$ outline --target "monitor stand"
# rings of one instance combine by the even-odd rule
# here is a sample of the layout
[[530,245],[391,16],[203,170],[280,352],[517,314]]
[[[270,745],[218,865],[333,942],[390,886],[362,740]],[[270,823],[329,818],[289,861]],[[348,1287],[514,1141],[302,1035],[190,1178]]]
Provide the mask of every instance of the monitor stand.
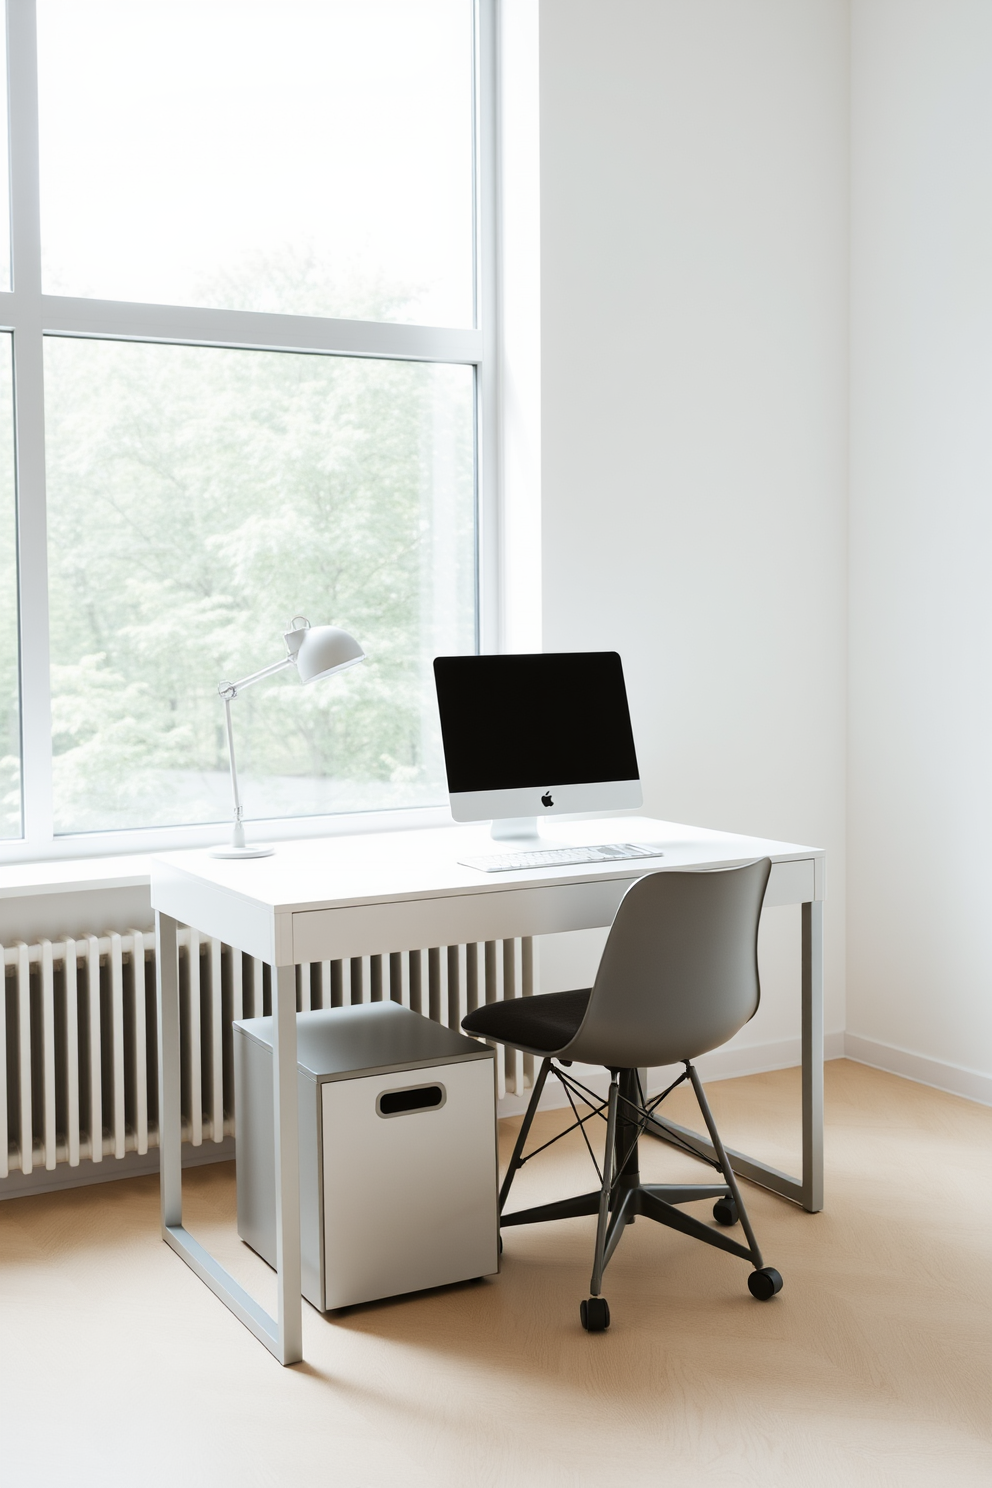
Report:
[[491,825],[491,836],[493,840],[516,842],[528,845],[535,845],[542,842],[537,826],[536,817],[494,819]]

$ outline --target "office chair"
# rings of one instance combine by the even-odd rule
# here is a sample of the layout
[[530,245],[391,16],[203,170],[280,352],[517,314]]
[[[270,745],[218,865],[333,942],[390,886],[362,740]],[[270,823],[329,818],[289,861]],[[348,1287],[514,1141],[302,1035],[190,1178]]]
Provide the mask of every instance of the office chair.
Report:
[[[768,1300],[783,1288],[780,1273],[764,1264],[741,1194],[692,1060],[730,1039],[756,1013],[760,992],[757,964],[757,926],[772,863],[766,858],[739,868],[707,872],[656,872],[636,881],[623,897],[607,940],[593,987],[489,1004],[462,1019],[464,1031],[543,1057],[499,1197],[501,1227],[598,1214],[590,1299],[580,1302],[581,1324],[590,1332],[604,1331],[610,1324],[609,1305],[601,1294],[603,1274],[627,1224],[640,1214],[750,1261],[749,1289],[756,1299]],[[579,1127],[602,1184],[596,1192],[507,1214],[502,1213],[516,1172],[528,1159],[522,1153],[548,1076],[553,1073],[562,1083]],[[678,1133],[653,1114],[666,1095],[686,1080],[690,1081],[710,1136],[723,1184],[645,1184],[640,1181],[637,1145],[642,1131],[653,1126],[677,1145]],[[648,1102],[640,1085],[639,1068],[684,1063],[684,1071],[662,1094]],[[603,1102],[566,1070],[575,1062],[607,1066],[611,1076],[608,1099]],[[715,1197],[714,1217],[722,1227],[742,1223],[747,1245],[681,1211],[678,1205]],[[600,1172],[585,1124],[605,1112],[606,1132],[603,1166]],[[591,1108],[580,1118],[575,1099]]]

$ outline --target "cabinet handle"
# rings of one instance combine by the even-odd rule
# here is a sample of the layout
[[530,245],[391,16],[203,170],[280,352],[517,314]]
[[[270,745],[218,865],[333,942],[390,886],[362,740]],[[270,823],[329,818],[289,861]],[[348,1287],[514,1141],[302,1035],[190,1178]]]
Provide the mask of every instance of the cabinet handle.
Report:
[[444,1086],[439,1083],[382,1091],[376,1099],[376,1111],[379,1116],[386,1118],[440,1108],[446,1102],[446,1092]]

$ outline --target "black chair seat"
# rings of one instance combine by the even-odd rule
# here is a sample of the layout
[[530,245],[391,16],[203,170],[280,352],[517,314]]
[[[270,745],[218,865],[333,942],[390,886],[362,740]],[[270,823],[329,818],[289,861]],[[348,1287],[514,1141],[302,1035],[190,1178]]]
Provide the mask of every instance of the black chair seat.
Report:
[[488,1004],[467,1015],[462,1021],[462,1029],[468,1033],[493,1039],[530,1052],[549,1054],[564,1048],[573,1039],[583,1020],[591,993],[590,988],[522,998]]

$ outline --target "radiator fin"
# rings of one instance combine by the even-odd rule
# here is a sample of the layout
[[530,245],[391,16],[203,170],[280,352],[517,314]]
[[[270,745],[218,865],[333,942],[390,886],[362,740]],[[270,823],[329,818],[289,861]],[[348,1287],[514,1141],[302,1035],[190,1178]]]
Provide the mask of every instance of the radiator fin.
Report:
[[[4,1000],[0,1020],[0,1180],[21,1171],[122,1158],[128,1151],[144,1154],[158,1145],[158,1084],[155,1006],[155,939],[152,933],[131,930],[1,947]],[[530,938],[440,947],[300,965],[297,969],[297,1009],[304,1010],[392,1000],[454,1029],[480,1003],[533,994],[534,948]],[[268,966],[194,930],[179,928],[183,1140],[195,1145],[221,1142],[234,1131],[232,1020],[271,1013],[271,976]],[[497,1051],[498,1093],[521,1091],[532,1083],[533,1059],[504,1048]]]

